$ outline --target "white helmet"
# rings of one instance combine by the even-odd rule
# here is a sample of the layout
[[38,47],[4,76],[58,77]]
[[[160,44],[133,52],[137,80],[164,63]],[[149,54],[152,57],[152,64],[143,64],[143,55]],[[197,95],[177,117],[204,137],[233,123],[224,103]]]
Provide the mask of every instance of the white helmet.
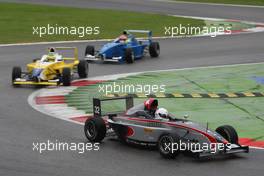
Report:
[[156,110],[155,114],[155,118],[159,119],[162,118],[168,118],[168,111],[164,108],[158,108],[160,109]]

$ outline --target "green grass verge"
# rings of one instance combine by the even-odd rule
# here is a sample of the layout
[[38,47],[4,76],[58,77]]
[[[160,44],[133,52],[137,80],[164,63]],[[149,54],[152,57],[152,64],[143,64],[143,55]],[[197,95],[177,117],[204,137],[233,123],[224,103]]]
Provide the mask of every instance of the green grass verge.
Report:
[[[184,93],[220,93],[257,91],[264,92],[264,85],[256,82],[253,78],[255,76],[264,77],[264,64],[257,64],[253,65],[248,65],[227,67],[199,69],[183,70],[154,73],[147,73],[128,77],[116,80],[115,82],[121,84],[148,84],[152,85],[157,84],[157,85],[164,84],[166,85],[166,93],[171,93],[175,92]],[[203,99],[166,98],[159,98],[160,106],[164,107],[177,116],[182,117],[186,114],[189,114],[191,120],[197,121],[203,123],[209,122],[210,128],[214,129],[218,126],[225,124],[230,124],[234,126],[242,137],[249,137],[264,140],[264,97],[258,97],[256,98],[238,98],[216,99]],[[100,97],[104,94],[98,92],[99,88],[98,85],[78,87],[66,97],[68,105],[85,111],[90,114],[92,110],[92,97]],[[124,104],[117,101],[103,106],[103,110],[108,111],[119,110],[124,109]],[[136,99],[135,103],[143,102],[145,99]],[[112,84],[113,82],[109,81],[101,84]]]
[[264,0],[250,0],[252,1],[244,0],[183,0],[181,1],[191,2],[195,2],[210,3],[214,3],[227,4],[231,4],[246,5],[252,5],[263,6],[264,4]]
[[[58,7],[42,5],[21,4],[13,3],[0,3],[0,43],[32,42],[50,41],[71,40],[113,38],[119,35],[125,29],[148,29],[153,31],[154,36],[163,36],[165,31],[164,26],[174,26],[180,24],[186,26],[189,24],[200,27],[205,25],[202,20],[174,17],[164,15],[122,11],[105,10],[62,7]],[[33,26],[48,26],[46,24],[71,27],[72,26],[78,27],[81,26],[93,26],[91,27],[100,26],[100,35],[87,35],[82,38],[77,35],[47,35],[40,38],[38,35],[33,35]]]

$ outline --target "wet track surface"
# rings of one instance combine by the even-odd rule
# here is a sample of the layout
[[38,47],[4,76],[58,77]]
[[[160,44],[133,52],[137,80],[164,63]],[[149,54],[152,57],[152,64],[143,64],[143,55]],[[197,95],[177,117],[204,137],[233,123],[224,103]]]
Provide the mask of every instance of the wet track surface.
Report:
[[[34,58],[40,56],[48,45],[31,46],[22,46],[0,47],[0,101],[0,175],[23,175],[27,176],[52,175],[111,175],[115,176],[122,175],[153,175],[234,175],[259,175],[263,174],[264,151],[252,149],[250,154],[242,154],[231,158],[227,157],[198,161],[191,158],[181,156],[175,160],[166,160],[161,158],[157,151],[139,149],[126,146],[114,141],[106,140],[101,146],[100,151],[86,152],[82,154],[64,151],[58,152],[47,152],[40,154],[32,149],[32,142],[46,142],[46,140],[68,142],[86,142],[81,126],[49,117],[34,110],[27,103],[27,98],[36,88],[13,88],[10,84],[12,66],[19,65],[23,66]],[[264,33],[256,33],[243,35],[221,36],[214,38],[206,37],[160,40],[161,50],[161,57],[156,59],[146,58],[132,65],[90,64],[90,76],[93,76],[149,70],[192,67],[201,66],[233,64],[238,63],[264,62],[263,48]],[[61,5],[96,8],[107,8],[165,13],[187,15],[239,19],[263,22],[264,10],[260,8],[226,7],[187,4],[158,2],[142,1],[115,0],[107,1],[97,1],[77,0],[73,2],[69,0],[61,1],[55,1],[47,0],[45,4]],[[86,43],[73,43],[66,46],[78,46],[82,58]],[[98,48],[103,42],[94,43]],[[53,46],[61,46],[66,44],[61,44]]]

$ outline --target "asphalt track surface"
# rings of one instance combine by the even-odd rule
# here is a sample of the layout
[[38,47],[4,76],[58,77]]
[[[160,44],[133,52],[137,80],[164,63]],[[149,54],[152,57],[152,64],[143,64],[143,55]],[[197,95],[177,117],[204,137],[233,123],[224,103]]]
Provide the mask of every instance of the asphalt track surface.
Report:
[[[264,150],[251,150],[251,154],[245,154],[229,157],[222,157],[210,160],[198,161],[188,157],[181,156],[175,160],[166,160],[161,158],[157,151],[132,148],[115,141],[105,140],[98,152],[86,152],[82,155],[75,152],[46,152],[42,154],[32,150],[32,142],[59,141],[64,142],[86,142],[82,126],[46,116],[32,109],[27,103],[28,95],[33,92],[36,88],[13,88],[10,84],[11,70],[14,65],[23,66],[34,58],[40,56],[48,45],[0,47],[0,139],[0,175],[10,176],[17,175],[23,176],[70,175],[97,175],[116,176],[121,175],[132,176],[149,175],[154,176],[159,175],[197,175],[215,175],[243,175],[258,176],[263,174]],[[256,33],[243,35],[221,36],[214,38],[207,37],[160,40],[162,52],[160,58],[154,59],[146,58],[131,65],[113,65],[109,64],[99,65],[90,65],[90,76],[94,76],[130,72],[149,70],[230,64],[241,63],[264,62],[263,48],[264,33]],[[235,7],[185,4],[180,3],[150,2],[145,0],[137,1],[120,0],[102,1],[74,0],[56,1],[48,0],[44,2],[38,0],[33,3],[38,3],[95,8],[106,8],[164,13],[210,17],[229,18],[263,22],[264,10],[260,8]],[[86,43],[74,43],[66,46],[77,46],[82,57]],[[99,47],[103,42],[93,43]]]

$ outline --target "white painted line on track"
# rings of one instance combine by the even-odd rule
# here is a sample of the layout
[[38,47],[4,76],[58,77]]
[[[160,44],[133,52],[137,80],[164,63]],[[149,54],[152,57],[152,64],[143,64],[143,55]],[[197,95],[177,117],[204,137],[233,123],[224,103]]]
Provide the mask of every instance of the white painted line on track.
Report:
[[246,23],[254,25],[263,25],[264,23],[260,22],[251,21],[239,20],[233,19],[217,18],[206,17],[196,16],[180,15],[167,14],[170,16],[179,17],[185,18],[189,18],[201,20],[212,21],[230,21],[231,19],[231,22],[235,22]]
[[217,3],[213,3],[199,2],[195,2],[181,1],[165,0],[154,0],[152,1],[162,2],[177,3],[188,4],[192,4],[197,5],[195,4],[201,5],[205,5],[218,6],[237,7],[252,8],[264,8],[264,6],[251,5],[235,4],[229,4]]

